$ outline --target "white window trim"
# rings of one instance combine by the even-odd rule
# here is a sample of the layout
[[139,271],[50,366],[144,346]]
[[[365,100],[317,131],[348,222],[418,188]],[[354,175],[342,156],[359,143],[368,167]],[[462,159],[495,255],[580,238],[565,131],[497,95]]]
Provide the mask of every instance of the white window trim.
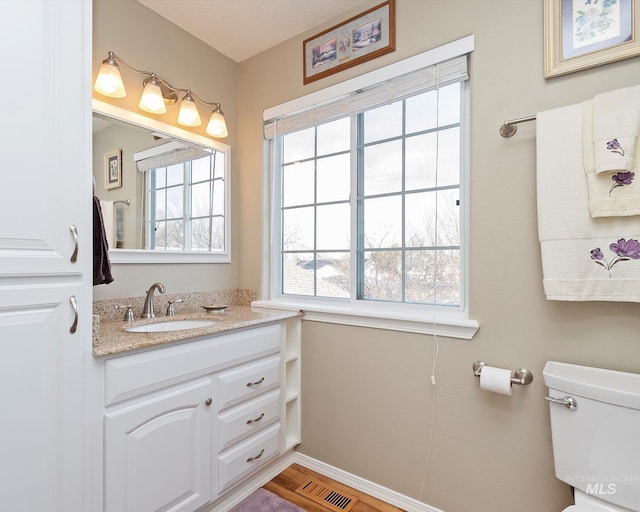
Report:
[[109,259],[112,264],[189,264],[212,263],[231,263],[231,258],[230,251],[223,253],[201,252],[171,251],[158,251],[131,249],[109,249]]
[[[465,241],[463,258],[465,279],[462,285],[462,305],[454,311],[447,311],[447,307],[435,307],[398,303],[352,300],[327,300],[315,297],[311,300],[304,297],[281,296],[277,294],[278,277],[274,275],[272,263],[279,253],[279,247],[272,230],[277,205],[273,204],[271,167],[273,162],[267,149],[264,155],[265,176],[263,194],[265,198],[263,232],[264,247],[263,252],[263,278],[262,283],[263,299],[251,303],[254,308],[303,311],[305,320],[441,336],[468,340],[473,338],[480,326],[479,322],[468,318],[469,249],[469,161],[466,153],[462,172],[464,211],[463,225]],[[271,108],[264,111],[263,120],[269,120],[304,110],[325,103],[359,88],[363,88],[411,71],[472,52],[474,48],[474,35],[464,38],[335,85]],[[469,109],[465,109],[467,117],[463,121],[467,131],[461,135],[469,141]],[[469,102],[469,87],[464,87],[465,102]]]
[[[329,302],[322,299],[306,300],[302,298],[290,299],[276,298],[268,300],[258,300],[251,303],[253,308],[274,310],[300,311],[304,313],[303,319],[312,321],[389,330],[441,336],[469,340],[473,338],[480,325],[477,321],[468,319],[456,312],[448,312],[422,306],[415,306],[404,304],[387,303],[383,305],[376,303],[363,303],[359,301],[358,305],[348,301],[342,303],[335,301]],[[401,306],[403,310],[396,310],[394,306]]]

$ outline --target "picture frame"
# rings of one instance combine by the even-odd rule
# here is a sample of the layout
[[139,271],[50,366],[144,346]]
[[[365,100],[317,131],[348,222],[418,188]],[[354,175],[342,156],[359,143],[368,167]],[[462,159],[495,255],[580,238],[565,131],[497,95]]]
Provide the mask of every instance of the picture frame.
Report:
[[104,166],[105,188],[106,190],[122,187],[122,149],[115,149],[104,154]]
[[395,0],[388,0],[307,39],[303,43],[303,84],[307,84],[388,53],[395,51]]
[[544,0],[544,78],[550,78],[640,55],[640,43],[638,31],[640,27],[638,0]]

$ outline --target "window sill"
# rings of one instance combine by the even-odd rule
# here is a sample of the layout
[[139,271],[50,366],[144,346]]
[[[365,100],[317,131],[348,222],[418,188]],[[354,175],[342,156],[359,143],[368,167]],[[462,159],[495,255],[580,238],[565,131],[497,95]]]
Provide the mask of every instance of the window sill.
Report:
[[418,313],[414,310],[406,312],[389,312],[387,307],[381,308],[374,305],[355,308],[348,304],[342,305],[321,303],[317,304],[302,300],[297,301],[277,299],[254,301],[252,307],[262,309],[274,309],[296,311],[303,311],[305,320],[397,331],[441,336],[468,340],[472,339],[479,328],[479,322],[468,319],[459,313],[437,311],[434,315],[431,311]]

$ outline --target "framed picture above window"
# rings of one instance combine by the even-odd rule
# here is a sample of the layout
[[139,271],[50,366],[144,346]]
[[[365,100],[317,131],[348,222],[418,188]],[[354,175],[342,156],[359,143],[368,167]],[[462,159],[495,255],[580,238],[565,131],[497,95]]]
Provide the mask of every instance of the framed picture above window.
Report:
[[367,61],[395,50],[395,0],[388,0],[364,12],[326,30],[308,39],[303,42],[304,74],[303,83],[306,84]]
[[122,149],[117,149],[112,151],[105,153],[104,158],[105,189],[112,189],[122,187]]
[[640,16],[637,0],[544,0],[544,77],[549,78],[640,55],[640,44],[637,31],[640,26]]

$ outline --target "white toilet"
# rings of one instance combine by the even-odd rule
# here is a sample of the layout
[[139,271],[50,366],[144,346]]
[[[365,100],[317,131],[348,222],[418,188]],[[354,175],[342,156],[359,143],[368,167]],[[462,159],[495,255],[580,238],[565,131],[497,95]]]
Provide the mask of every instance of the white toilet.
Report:
[[550,412],[553,452],[556,477],[575,488],[575,505],[566,508],[564,512],[609,512],[640,511],[640,375],[557,362],[547,361],[543,372],[544,381],[549,389]]

